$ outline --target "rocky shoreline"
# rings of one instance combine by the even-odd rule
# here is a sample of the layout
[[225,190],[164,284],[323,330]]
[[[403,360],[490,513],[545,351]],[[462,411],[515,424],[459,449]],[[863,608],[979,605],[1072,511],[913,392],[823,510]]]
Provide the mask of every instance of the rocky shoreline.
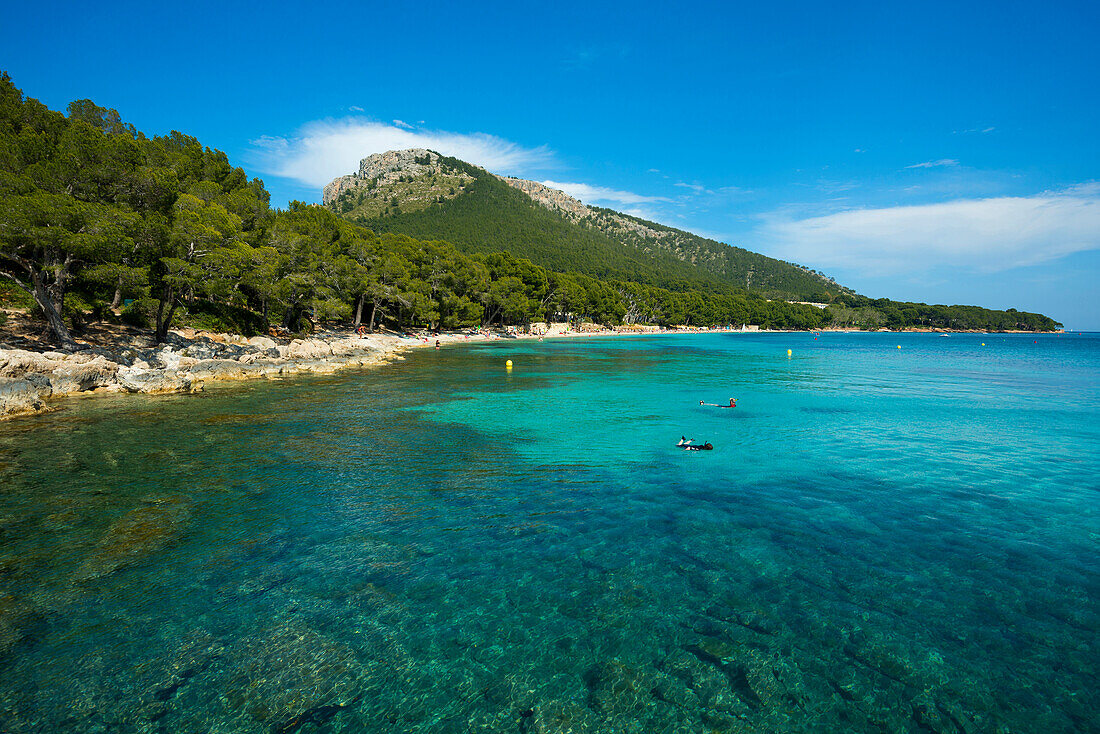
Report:
[[226,334],[199,333],[192,336],[180,331],[170,333],[164,343],[157,345],[148,337],[139,338],[124,346],[90,346],[77,350],[33,351],[0,344],[0,419],[50,411],[56,398],[85,394],[112,393],[191,393],[201,391],[207,381],[264,378],[307,372],[326,373],[345,368],[385,364],[396,359],[413,344],[408,340],[388,335],[370,335],[363,339],[352,334],[329,333],[313,338],[287,340],[284,344],[265,336],[247,338]]
[[[278,340],[264,336],[246,338],[239,335],[192,331],[188,329],[170,332],[165,342],[157,345],[149,335],[130,335],[119,341],[83,346],[77,350],[49,350],[42,347],[25,349],[0,341],[0,420],[50,411],[56,407],[56,399],[68,396],[107,393],[199,393],[206,382],[277,377],[300,373],[330,373],[345,368],[381,365],[401,358],[402,353],[414,347],[503,338],[500,334],[484,331],[400,337],[394,334],[374,334],[360,337],[349,331],[329,331],[307,339]],[[635,327],[593,330],[569,329],[567,324],[552,324],[536,333],[508,335],[520,339],[590,336],[637,336],[699,333],[691,329],[675,330]],[[856,329],[823,329],[818,332],[852,332]],[[949,333],[992,333],[954,330]],[[707,330],[739,333],[739,329],[721,330]],[[769,333],[764,330],[745,333]]]

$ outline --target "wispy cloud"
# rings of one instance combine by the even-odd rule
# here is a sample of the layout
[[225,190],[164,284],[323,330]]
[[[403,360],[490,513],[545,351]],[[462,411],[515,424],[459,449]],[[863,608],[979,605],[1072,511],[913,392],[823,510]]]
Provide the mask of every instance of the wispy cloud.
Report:
[[349,106],[348,110],[355,113],[360,113],[365,111],[362,107],[355,105],[351,105],[353,106]]
[[307,186],[322,187],[338,176],[357,171],[359,160],[371,154],[407,148],[426,148],[479,165],[495,173],[517,175],[555,167],[553,153],[545,145],[531,148],[485,133],[460,133],[419,129],[411,130],[397,125],[357,118],[311,122],[304,126],[292,137],[262,137],[253,141],[253,157],[258,168],[266,173],[295,180]]
[[412,125],[403,121],[399,119],[395,119],[391,122],[396,126],[400,128],[407,129],[413,129]]
[[683,182],[677,182],[673,186],[690,189],[696,194],[700,194],[706,192],[706,187],[700,184],[689,183]]
[[570,69],[586,69],[595,64],[601,62],[622,60],[630,56],[631,48],[628,44],[601,44],[587,47],[574,49],[568,52],[562,60],[563,66]]
[[927,168],[946,167],[954,167],[959,165],[959,161],[955,159],[939,159],[918,163],[904,167],[907,169]]
[[972,272],[997,272],[1054,260],[1076,252],[1100,249],[1100,184],[1092,183],[1032,196],[964,199],[925,205],[853,210],[796,220],[782,214],[769,215],[755,233],[757,241],[768,253],[794,261],[832,268],[847,268],[865,275],[917,274],[947,267]]
[[561,182],[547,180],[540,182],[545,186],[560,190],[573,197],[587,203],[600,202],[612,202],[627,205],[633,205],[662,202],[672,202],[666,197],[643,195],[599,186],[595,186],[583,183]]

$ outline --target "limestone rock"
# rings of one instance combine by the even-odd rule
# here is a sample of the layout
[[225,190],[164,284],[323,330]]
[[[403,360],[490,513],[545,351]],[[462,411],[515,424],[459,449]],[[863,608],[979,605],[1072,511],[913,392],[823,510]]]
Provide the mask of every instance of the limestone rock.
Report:
[[270,350],[276,348],[277,344],[273,339],[263,336],[254,336],[247,340],[247,343],[263,350]]
[[48,381],[45,387],[45,396],[43,390],[28,379],[16,379],[4,377],[0,377],[0,417],[34,412],[38,412],[44,408],[43,397],[50,395]]
[[127,392],[156,394],[161,393],[190,392],[195,391],[195,380],[191,375],[173,370],[153,370],[141,369],[136,366],[132,368],[123,368],[118,371],[118,385]]
[[96,355],[91,359],[84,361],[77,360],[74,354],[74,359],[62,363],[54,369],[50,379],[54,392],[63,394],[81,392],[109,386],[115,382],[119,367],[118,363],[109,361],[101,355]]
[[0,377],[21,378],[28,373],[49,374],[67,355],[57,352],[50,352],[41,354],[18,349],[0,351]]
[[194,378],[223,379],[241,379],[246,376],[244,367],[240,362],[229,359],[211,359],[200,361],[189,369],[190,375]]
[[290,344],[285,355],[286,359],[316,359],[326,357],[331,357],[333,353],[332,348],[329,344],[318,339],[311,339],[305,340],[295,339]]

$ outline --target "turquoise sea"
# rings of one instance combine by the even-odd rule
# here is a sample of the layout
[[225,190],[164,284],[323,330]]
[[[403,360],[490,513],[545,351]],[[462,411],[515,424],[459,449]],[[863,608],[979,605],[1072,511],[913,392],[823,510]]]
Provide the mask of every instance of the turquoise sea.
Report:
[[[213,386],[197,396],[103,397],[69,401],[58,413],[0,424],[0,732],[1097,732],[1100,718],[1100,336],[824,334],[729,334],[473,344],[423,351],[382,369]],[[681,435],[713,443],[714,451],[687,452],[674,447]],[[737,398],[735,410],[699,406]]]

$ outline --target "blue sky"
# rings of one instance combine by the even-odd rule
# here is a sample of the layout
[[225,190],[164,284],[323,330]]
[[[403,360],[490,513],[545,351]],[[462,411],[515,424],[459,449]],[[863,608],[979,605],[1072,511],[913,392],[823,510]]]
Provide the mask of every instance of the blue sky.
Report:
[[630,212],[818,269],[868,296],[1041,311],[1077,329],[1100,329],[1100,3],[879,3],[668,4],[522,3],[234,4],[56,4],[47,18],[38,5],[9,3],[0,26],[0,65],[26,93],[57,109],[80,97],[113,108],[147,134],[186,131],[264,180],[279,207],[292,198],[318,202],[322,185],[374,151],[423,144],[497,171],[551,183],[589,202]]

